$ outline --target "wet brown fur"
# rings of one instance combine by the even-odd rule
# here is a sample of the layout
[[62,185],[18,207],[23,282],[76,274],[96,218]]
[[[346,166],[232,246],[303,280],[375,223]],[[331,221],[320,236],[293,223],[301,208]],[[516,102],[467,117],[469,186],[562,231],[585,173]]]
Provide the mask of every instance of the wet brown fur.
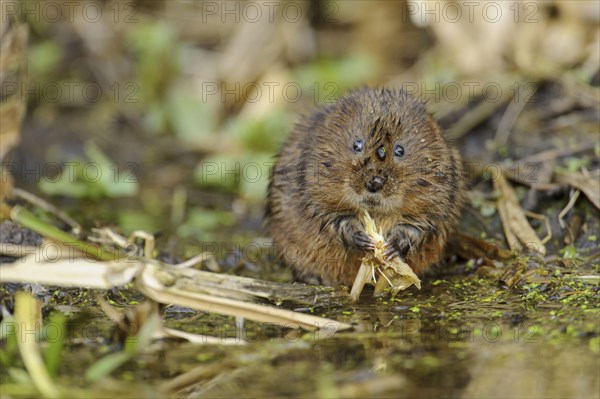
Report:
[[[343,96],[336,103],[319,109],[298,122],[280,151],[270,182],[267,206],[267,225],[285,264],[292,268],[300,281],[352,285],[365,252],[352,243],[351,235],[362,228],[357,216],[361,208],[367,209],[388,242],[402,248],[402,256],[416,273],[421,273],[440,260],[449,235],[456,226],[463,201],[464,186],[459,153],[447,144],[435,122],[426,111],[424,103],[403,91],[380,89],[362,89]],[[366,182],[376,174],[385,180],[383,188],[374,194],[367,191]],[[356,139],[364,139],[364,150],[360,153],[353,152],[352,145]],[[393,153],[396,142],[405,148],[403,157],[394,157]],[[382,146],[387,150],[384,161],[376,156],[376,150]]]

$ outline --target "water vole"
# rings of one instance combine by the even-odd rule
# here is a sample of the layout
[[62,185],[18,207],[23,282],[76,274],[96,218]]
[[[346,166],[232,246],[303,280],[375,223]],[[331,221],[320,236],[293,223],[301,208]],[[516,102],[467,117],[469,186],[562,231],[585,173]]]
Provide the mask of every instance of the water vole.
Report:
[[266,215],[268,229],[285,264],[292,268],[298,280],[312,283],[352,285],[365,251],[372,250],[374,246],[357,217],[361,209],[367,210],[383,233],[388,247],[387,253],[390,257],[399,255],[419,274],[440,260],[449,235],[455,229],[463,202],[464,187],[460,157],[457,151],[448,145],[435,122],[426,110],[424,102],[401,90],[375,89],[362,89],[343,96],[334,104],[326,105],[299,120],[280,152],[270,180]]

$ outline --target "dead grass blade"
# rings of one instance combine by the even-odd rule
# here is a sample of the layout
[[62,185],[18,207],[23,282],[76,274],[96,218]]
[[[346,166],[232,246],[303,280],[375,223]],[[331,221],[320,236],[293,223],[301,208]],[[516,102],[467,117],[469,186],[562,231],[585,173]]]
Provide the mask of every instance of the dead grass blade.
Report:
[[16,325],[26,333],[22,333],[17,341],[18,347],[24,363],[31,379],[43,397],[50,398],[59,397],[59,392],[53,383],[42,358],[37,341],[37,335],[32,333],[41,328],[38,318],[40,311],[38,304],[35,298],[28,294],[23,292],[18,292],[15,296],[15,317]]
[[575,188],[583,192],[593,205],[598,209],[600,209],[600,170],[596,170],[587,176],[582,173],[571,173],[559,174],[557,177],[557,181]]
[[494,189],[501,193],[501,195],[497,202],[497,207],[507,241],[510,248],[516,250],[520,247],[519,243],[529,248],[532,248],[544,256],[546,252],[546,248],[528,222],[524,211],[519,204],[517,197],[513,189],[508,183],[504,176],[501,172],[493,179]]

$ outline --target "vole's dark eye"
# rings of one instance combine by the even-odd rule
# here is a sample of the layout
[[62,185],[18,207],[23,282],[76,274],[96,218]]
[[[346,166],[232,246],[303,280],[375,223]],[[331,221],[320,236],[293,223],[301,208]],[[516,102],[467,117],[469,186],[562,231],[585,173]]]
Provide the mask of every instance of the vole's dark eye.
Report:
[[360,152],[362,151],[364,147],[364,143],[363,140],[359,139],[353,143],[353,150],[356,152]]
[[405,153],[404,147],[398,144],[397,143],[394,147],[394,156],[398,157],[402,157]]

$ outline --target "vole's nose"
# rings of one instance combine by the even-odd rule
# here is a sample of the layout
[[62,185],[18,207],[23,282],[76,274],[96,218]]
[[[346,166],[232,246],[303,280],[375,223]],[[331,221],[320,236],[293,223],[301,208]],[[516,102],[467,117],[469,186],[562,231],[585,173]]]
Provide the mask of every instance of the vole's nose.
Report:
[[384,184],[384,180],[382,177],[378,176],[374,176],[367,182],[366,187],[369,192],[374,193],[379,191],[383,188]]

